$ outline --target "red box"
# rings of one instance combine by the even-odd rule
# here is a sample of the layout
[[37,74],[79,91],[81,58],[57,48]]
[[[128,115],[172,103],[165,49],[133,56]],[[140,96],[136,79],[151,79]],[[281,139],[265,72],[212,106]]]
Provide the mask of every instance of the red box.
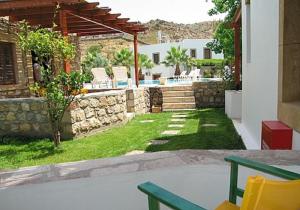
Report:
[[292,146],[293,130],[283,123],[279,121],[263,121],[262,124],[262,130],[261,145],[261,149],[266,150],[291,150]]

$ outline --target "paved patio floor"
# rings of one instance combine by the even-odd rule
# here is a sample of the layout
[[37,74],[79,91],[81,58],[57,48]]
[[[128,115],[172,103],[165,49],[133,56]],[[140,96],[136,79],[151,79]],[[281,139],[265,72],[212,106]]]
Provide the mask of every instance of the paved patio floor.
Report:
[[[218,151],[185,150],[181,151],[150,153],[106,159],[94,160],[19,169],[15,171],[0,172],[1,183],[0,196],[0,210],[21,210],[48,210],[52,209],[61,210],[102,210],[138,210],[147,209],[147,198],[135,188],[139,184],[148,181],[156,183],[209,209],[213,209],[218,203],[228,197],[229,175],[229,165],[223,161],[224,156],[237,155],[290,169],[296,172],[300,172],[300,152],[294,151]],[[247,176],[258,173],[241,167],[239,185],[244,186]]]

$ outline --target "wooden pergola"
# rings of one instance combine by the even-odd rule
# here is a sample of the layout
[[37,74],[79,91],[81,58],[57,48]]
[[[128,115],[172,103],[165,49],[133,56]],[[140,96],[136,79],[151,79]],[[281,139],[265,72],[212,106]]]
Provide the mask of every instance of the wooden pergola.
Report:
[[239,7],[236,12],[234,16],[232,26],[234,29],[234,39],[235,65],[235,79],[236,89],[240,89],[241,87],[240,83],[241,67],[241,8]]
[[[136,85],[139,85],[138,76],[138,34],[147,30],[144,26],[137,22],[129,22],[129,18],[120,18],[121,14],[112,14],[110,8],[106,7],[99,7],[99,2],[90,3],[84,0],[6,0],[4,1],[0,1],[0,17],[8,16],[10,21],[13,22],[25,20],[32,25],[38,25],[45,28],[51,28],[54,21],[57,26],[56,29],[61,31],[64,36],[68,36],[70,34],[76,34],[79,36],[88,36],[108,34],[124,33],[132,35],[134,38],[134,49],[135,75]],[[66,72],[70,72],[70,65],[66,62],[65,67]]]

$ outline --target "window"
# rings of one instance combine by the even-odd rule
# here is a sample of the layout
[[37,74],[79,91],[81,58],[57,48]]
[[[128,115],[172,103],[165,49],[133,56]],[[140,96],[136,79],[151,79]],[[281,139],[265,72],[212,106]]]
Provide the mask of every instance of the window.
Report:
[[9,43],[0,42],[0,85],[16,84],[14,64],[13,48],[13,44]]
[[211,49],[208,48],[204,48],[204,59],[211,59],[212,57]]
[[158,53],[153,53],[153,62],[156,64],[160,64],[160,54]]
[[196,49],[190,49],[190,57],[192,58],[196,58],[197,56]]

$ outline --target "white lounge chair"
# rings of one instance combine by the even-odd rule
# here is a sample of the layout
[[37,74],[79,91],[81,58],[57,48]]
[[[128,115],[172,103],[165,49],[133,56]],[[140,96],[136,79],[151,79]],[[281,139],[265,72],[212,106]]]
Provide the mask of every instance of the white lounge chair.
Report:
[[200,78],[201,78],[201,69],[195,69],[195,71],[193,77],[194,82],[195,81]]
[[181,79],[185,79],[187,75],[186,76],[187,71],[182,71],[184,72],[180,72],[182,73],[178,76],[174,76],[174,78],[178,80]]
[[125,67],[119,66],[121,67],[112,67],[112,69],[114,76],[114,80],[117,82],[127,82],[127,86],[128,86],[128,82],[129,78],[128,80],[127,68]]
[[195,74],[195,70],[191,70],[189,74],[187,76],[188,79],[192,79],[193,78]]
[[108,88],[110,80],[110,79],[106,73],[105,68],[93,68],[91,71],[94,77],[93,81],[92,82],[92,86],[94,89],[94,84],[96,85],[98,84],[99,86],[97,87],[101,88],[103,84],[104,85]]

